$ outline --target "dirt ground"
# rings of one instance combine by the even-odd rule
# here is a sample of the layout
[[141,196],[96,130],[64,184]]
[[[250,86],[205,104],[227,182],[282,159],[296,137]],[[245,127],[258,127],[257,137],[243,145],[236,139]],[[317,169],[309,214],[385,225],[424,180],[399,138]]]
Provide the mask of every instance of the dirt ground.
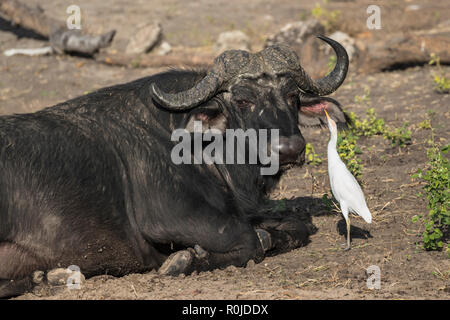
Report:
[[[359,217],[352,218],[353,249],[349,251],[342,251],[344,223],[339,213],[327,210],[321,200],[323,194],[330,193],[327,171],[326,149],[329,133],[323,129],[302,129],[303,134],[325,161],[319,166],[307,165],[289,170],[271,196],[272,199],[284,199],[287,207],[309,211],[318,230],[308,245],[290,252],[267,258],[259,264],[250,263],[246,268],[234,268],[177,277],[160,276],[155,272],[128,275],[120,278],[104,275],[87,279],[80,290],[69,290],[65,288],[48,288],[21,296],[16,299],[450,299],[450,261],[443,252],[426,252],[419,248],[423,225],[410,222],[413,215],[426,213],[426,201],[416,195],[422,190],[421,181],[411,179],[412,173],[425,166],[427,143],[432,131],[419,128],[418,124],[427,118],[427,111],[432,110],[431,123],[441,144],[449,144],[450,95],[435,93],[432,79],[437,68],[428,66],[415,66],[407,69],[366,75],[355,75],[351,69],[346,81],[333,96],[348,110],[364,118],[367,107],[373,107],[390,127],[399,127],[407,120],[412,134],[412,143],[403,148],[391,146],[390,142],[380,137],[362,138],[358,141],[363,165],[362,182],[368,205],[373,215],[373,223],[368,225]],[[80,0],[76,2],[87,17],[85,21],[91,30],[100,32],[115,28],[119,31],[111,50],[123,50],[128,36],[136,25],[154,19],[161,21],[168,40],[175,46],[211,46],[219,32],[237,28],[249,34],[254,50],[260,48],[268,34],[275,32],[285,23],[298,20],[309,13],[315,3],[304,1],[282,0],[275,1],[257,0],[244,3],[236,0],[187,2],[174,0],[136,1],[114,0],[109,2]],[[104,65],[85,58],[66,56],[25,57],[21,56],[7,57],[0,55],[0,114],[31,112],[112,84],[122,83],[158,72],[163,69],[126,68]],[[376,1],[386,15],[386,24],[374,37],[388,36],[393,31],[429,27],[450,18],[450,9],[443,2],[421,1]],[[342,10],[345,20],[342,25],[356,33],[364,31],[368,1],[330,1],[329,8]],[[32,38],[0,19],[0,51],[15,47],[37,47],[47,45],[41,40]],[[54,16],[65,16],[65,8],[75,1],[31,0],[26,3],[38,3]],[[381,269],[381,289],[368,289],[366,269],[373,264]],[[418,19],[404,8],[412,4],[422,5],[422,18]],[[370,91],[370,102],[355,103],[355,95],[363,96],[368,87]],[[449,74],[450,66],[443,69]]]

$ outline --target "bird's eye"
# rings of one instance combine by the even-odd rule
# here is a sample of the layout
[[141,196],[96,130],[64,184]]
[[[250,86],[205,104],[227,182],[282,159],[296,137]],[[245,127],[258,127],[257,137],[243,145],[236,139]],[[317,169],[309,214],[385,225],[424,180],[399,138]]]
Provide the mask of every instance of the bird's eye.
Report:
[[252,106],[253,104],[252,102],[244,99],[239,99],[235,101],[236,105],[240,108],[247,108]]

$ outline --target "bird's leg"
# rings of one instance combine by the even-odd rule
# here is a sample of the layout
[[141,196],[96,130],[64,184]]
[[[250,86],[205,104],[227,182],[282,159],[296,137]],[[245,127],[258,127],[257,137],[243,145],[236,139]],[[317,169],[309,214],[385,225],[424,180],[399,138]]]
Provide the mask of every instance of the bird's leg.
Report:
[[347,251],[351,249],[350,231],[351,228],[350,223],[350,218],[349,216],[346,220],[347,234],[347,245],[344,249],[344,251]]

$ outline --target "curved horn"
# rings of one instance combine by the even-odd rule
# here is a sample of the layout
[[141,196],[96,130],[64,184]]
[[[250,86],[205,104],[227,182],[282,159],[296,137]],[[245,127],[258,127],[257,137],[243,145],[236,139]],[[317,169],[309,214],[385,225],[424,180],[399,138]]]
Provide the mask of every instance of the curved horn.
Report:
[[220,75],[218,75],[213,72],[209,72],[204,78],[193,87],[185,91],[173,94],[167,93],[161,90],[156,83],[152,83],[151,87],[151,91],[154,98],[161,106],[173,110],[186,110],[194,108],[203,102],[211,98],[216,93],[217,89],[221,86]]
[[298,71],[298,74],[296,78],[298,86],[302,89],[309,93],[313,93],[321,96],[330,94],[336,90],[342,83],[345,79],[348,69],[349,63],[349,59],[346,51],[342,45],[335,41],[331,39],[324,36],[319,35],[318,38],[324,41],[330,45],[334,50],[336,54],[337,58],[337,62],[334,68],[331,73],[324,77],[316,81],[312,80],[301,67]]
[[151,88],[152,94],[154,98],[159,104],[168,109],[175,110],[186,110],[191,109],[197,106],[211,98],[227,84],[231,79],[244,72],[245,72],[252,57],[248,52],[239,50],[230,50],[223,53],[215,59],[214,64],[212,68],[203,79],[194,86],[188,90],[172,94],[164,92],[160,89],[156,83],[152,83]]

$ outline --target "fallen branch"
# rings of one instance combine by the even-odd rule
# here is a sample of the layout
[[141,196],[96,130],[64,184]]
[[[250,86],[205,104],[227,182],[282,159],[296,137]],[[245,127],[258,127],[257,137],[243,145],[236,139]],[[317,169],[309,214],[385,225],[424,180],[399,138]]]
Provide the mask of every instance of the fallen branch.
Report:
[[55,51],[49,46],[46,47],[33,49],[9,49],[4,51],[4,55],[6,56],[21,55],[34,56],[51,54]]
[[176,67],[205,67],[211,65],[215,56],[211,54],[203,53],[194,53],[190,54],[185,52],[180,52],[163,56],[153,55],[130,55],[118,53],[114,54],[102,53],[95,57],[96,61],[112,65],[132,67],[152,67],[154,68],[171,66]]
[[102,35],[94,36],[83,34],[78,30],[68,30],[64,23],[56,19],[47,16],[44,11],[40,6],[34,7],[30,7],[16,0],[0,0],[0,11],[14,23],[22,27],[33,31],[49,39],[51,47],[58,53],[68,52],[71,53],[77,53],[87,55],[92,55],[102,48],[108,47],[111,43],[115,34],[115,29]]
[[358,67],[359,71],[366,73],[389,70],[404,66],[425,64],[429,62],[431,53],[433,53],[440,58],[440,62],[444,64],[450,64],[450,32],[434,33],[436,32],[426,32],[394,35],[390,40],[367,45],[361,54],[362,58],[358,62]]

